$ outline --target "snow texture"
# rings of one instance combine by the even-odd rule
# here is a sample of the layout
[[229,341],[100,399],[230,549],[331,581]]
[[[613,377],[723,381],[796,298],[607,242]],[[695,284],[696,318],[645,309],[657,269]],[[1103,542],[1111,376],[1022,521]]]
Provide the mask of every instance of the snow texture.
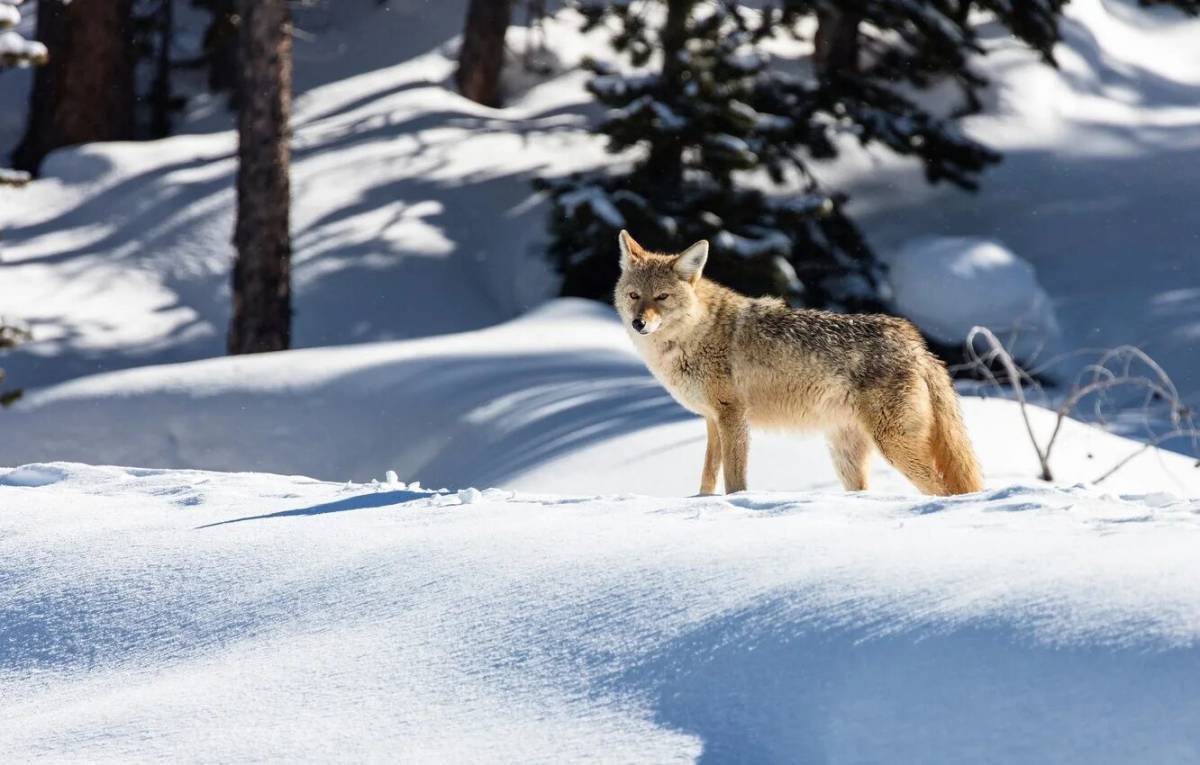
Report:
[[0,472],[0,691],[5,710],[0,749],[13,761],[256,760],[456,762],[710,762],[1077,763],[1190,762],[1199,757],[1200,571],[1200,503],[1072,489],[1012,487],[949,500],[820,490],[722,497],[566,496],[469,489],[454,493],[320,482],[295,476],[164,471],[53,463]]
[[[985,492],[951,499],[925,498],[876,458],[869,493],[843,493],[821,438],[754,433],[748,494],[695,498],[706,430],[653,381],[607,307],[565,299],[528,311],[555,289],[537,253],[547,206],[530,191],[533,176],[587,169],[607,159],[579,60],[604,48],[604,34],[580,35],[572,11],[548,19],[547,38],[563,59],[556,73],[491,110],[465,101],[449,86],[465,2],[345,0],[297,7],[296,66],[294,203],[297,351],[220,359],[228,302],[235,136],[219,100],[193,101],[172,139],[61,149],[25,189],[0,189],[0,313],[28,320],[36,338],[2,360],[27,397],[1,415],[0,532],[0,750],[7,761],[199,761],[1124,763],[1200,761],[1200,567],[1200,471],[1189,457],[1149,449],[1098,487],[1086,483],[1141,445],[1067,420],[1050,461],[1063,486],[1044,485],[1015,404],[967,398],[963,412],[987,479]],[[979,68],[997,84],[964,131],[1007,152],[977,197],[923,185],[919,169],[898,158],[850,152],[820,172],[830,188],[846,188],[873,244],[903,271],[905,245],[931,232],[973,243],[921,265],[904,300],[954,329],[1010,316],[1041,288],[1054,304],[1066,348],[1139,343],[1161,360],[1193,403],[1200,394],[1200,279],[1194,249],[1200,154],[1200,22],[1171,20],[1122,0],[1076,0],[1068,8],[1057,70],[1001,38]],[[0,75],[0,142],[16,143],[30,75]],[[954,287],[972,293],[970,316],[931,309]],[[1032,409],[1032,427],[1044,439],[1057,424],[1050,412]],[[986,242],[1004,242],[1036,268],[1036,282],[1014,256]],[[824,198],[797,194],[779,204],[826,205]],[[640,86],[616,75],[602,89]]]

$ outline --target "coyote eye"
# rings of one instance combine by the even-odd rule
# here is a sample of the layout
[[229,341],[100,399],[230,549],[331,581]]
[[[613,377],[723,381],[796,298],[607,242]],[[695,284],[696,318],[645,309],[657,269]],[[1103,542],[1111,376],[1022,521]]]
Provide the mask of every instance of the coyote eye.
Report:
[[634,300],[638,300],[641,296],[636,292],[631,292],[629,293],[628,293],[630,298]]
[[671,296],[667,293],[662,293],[656,296],[656,301],[664,301]]

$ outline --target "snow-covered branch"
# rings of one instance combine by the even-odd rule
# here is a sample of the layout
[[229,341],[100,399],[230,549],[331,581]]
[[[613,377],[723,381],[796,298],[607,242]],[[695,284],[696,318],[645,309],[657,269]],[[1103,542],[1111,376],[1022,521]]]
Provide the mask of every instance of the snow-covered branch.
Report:
[[17,7],[24,0],[0,0],[0,68],[17,66],[42,65],[48,60],[48,52],[46,46],[40,42],[28,40],[15,30],[21,19],[21,13]]

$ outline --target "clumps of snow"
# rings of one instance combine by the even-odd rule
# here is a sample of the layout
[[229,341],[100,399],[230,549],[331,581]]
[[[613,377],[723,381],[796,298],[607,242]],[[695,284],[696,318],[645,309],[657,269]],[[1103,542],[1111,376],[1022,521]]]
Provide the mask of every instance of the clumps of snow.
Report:
[[482,492],[475,488],[468,488],[457,491],[457,496],[461,503],[465,505],[480,502],[483,498]]
[[0,33],[0,60],[20,66],[28,65],[32,61],[44,61],[48,56],[48,52],[45,46],[40,42],[27,40],[15,32],[10,31]]
[[559,196],[558,202],[568,216],[573,217],[580,206],[586,206],[598,217],[613,228],[623,228],[626,224],[625,218],[612,202],[606,192],[599,187],[592,185],[585,185]]
[[14,7],[15,3],[10,0],[0,0],[0,28],[9,28],[16,25],[20,21],[21,17],[20,12]]
[[0,168],[0,185],[19,186],[23,186],[27,184],[32,180],[32,176],[28,172],[13,170],[5,168]]
[[974,326],[987,327],[1005,342],[1015,357],[1027,358],[1052,345],[1059,336],[1059,325],[1048,295],[1039,283],[1032,265],[999,243],[987,239],[967,237],[922,237],[905,243],[890,261],[889,278],[895,309],[909,318],[926,333],[947,344],[963,343]]
[[[632,92],[639,92],[649,90],[658,84],[659,77],[655,75],[600,74],[589,81],[587,85],[588,90],[603,99],[614,99],[623,97]],[[595,64],[591,65],[594,70],[598,68]]]
[[20,4],[22,0],[0,0],[0,66],[27,66],[31,63],[44,63],[48,57],[47,47],[40,42],[27,40],[20,34],[14,31],[7,31],[21,22],[21,13],[15,6]]
[[665,130],[672,131],[682,131],[688,124],[687,120],[680,116],[666,104],[648,95],[644,95],[632,101],[624,107],[611,110],[608,117],[613,120],[620,120],[627,119],[644,111],[649,111],[653,116],[654,120],[658,126]]
[[404,484],[399,481],[398,474],[393,470],[388,470],[385,474],[385,481],[388,486],[403,488]]
[[66,474],[62,469],[56,466],[37,464],[32,464],[16,468],[3,475],[0,475],[0,486],[27,487],[39,487],[46,486],[62,481]]
[[706,140],[707,145],[733,154],[740,155],[752,154],[749,144],[742,139],[732,135],[724,133],[720,133],[708,137]]
[[791,251],[791,240],[779,230],[767,230],[762,237],[753,238],[722,230],[713,238],[713,242],[716,247],[724,251],[730,252],[741,258],[749,259],[769,254],[788,255]]

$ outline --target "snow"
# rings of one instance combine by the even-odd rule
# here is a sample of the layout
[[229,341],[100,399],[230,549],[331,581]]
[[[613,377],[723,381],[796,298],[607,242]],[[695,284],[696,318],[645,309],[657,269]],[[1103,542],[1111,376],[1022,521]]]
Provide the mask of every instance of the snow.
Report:
[[1138,496],[1111,496],[1087,488],[1008,488],[950,500],[823,491],[668,499],[639,496],[567,496],[489,491],[461,495],[334,484],[293,476],[148,470],[58,463],[19,469],[56,477],[35,487],[0,479],[0,695],[6,700],[0,747],[11,759],[362,760],[525,762],[623,761],[1062,762],[1189,761],[1198,755],[1200,578],[1193,556],[1200,537],[1200,503],[1175,500],[1152,508]]
[[597,217],[604,221],[613,228],[622,228],[625,224],[625,218],[603,189],[590,185],[585,185],[563,194],[559,197],[559,203],[567,216],[574,217],[579,206],[585,206]]
[[894,307],[929,335],[947,344],[961,345],[976,325],[991,329],[1018,359],[1052,355],[1060,332],[1050,299],[1039,283],[1032,265],[997,242],[969,237],[925,237],[905,243],[891,259],[888,278],[892,291]]
[[17,6],[21,4],[21,0],[0,0],[0,69],[9,64],[27,68],[31,60],[44,60],[47,55],[47,48],[40,42],[27,40],[19,31],[9,31],[21,24],[22,16]]
[[[6,431],[21,437],[0,439],[0,466],[60,460],[144,466],[301,474],[332,481],[368,481],[394,471],[401,482],[423,481],[426,486],[487,486],[566,493],[638,493],[679,496],[695,493],[704,446],[704,423],[679,407],[648,373],[611,309],[588,301],[561,298],[515,320],[480,331],[413,340],[212,359],[99,374],[32,391],[3,414]],[[1040,470],[1013,402],[967,398],[963,407],[990,486],[998,488],[1032,480]],[[839,486],[821,438],[765,433],[752,438],[751,488],[789,491],[811,487],[835,491]],[[1141,445],[1069,420],[1050,459],[1057,478],[1069,484],[1092,480]],[[1200,497],[1200,473],[1185,456],[1150,450],[1101,485],[1110,490],[1147,493],[1163,490]],[[872,485],[883,491],[913,493],[911,486],[878,459]],[[1052,414],[1033,408],[1034,430],[1043,442],[1055,425]]]
[[995,84],[985,95],[982,113],[964,120],[964,132],[1003,151],[1004,161],[984,174],[978,194],[925,185],[920,167],[880,152],[863,154],[849,141],[842,159],[817,171],[823,182],[853,195],[846,211],[865,228],[874,247],[888,262],[906,243],[923,236],[971,237],[1000,242],[1032,265],[1058,316],[1063,350],[1137,345],[1163,364],[1193,409],[1200,405],[1200,299],[1200,264],[1194,200],[1200,193],[1200,70],[1200,21],[1167,8],[1145,9],[1128,0],[1076,0],[1064,6],[1063,43],[1055,49],[1059,69],[1047,68],[1031,53],[993,31],[984,40],[991,53],[976,65]]
[[19,10],[13,6],[16,4],[0,0],[0,28],[6,28],[14,26],[20,22],[21,18]]
[[[26,40],[17,33],[10,31],[0,32],[0,57],[12,57],[17,60],[17,64],[23,66],[28,65],[28,60],[43,58],[47,55],[47,49],[39,42]],[[19,17],[12,22],[20,21]]]
[[791,246],[790,240],[782,232],[767,230],[761,238],[751,238],[723,230],[714,237],[714,243],[718,248],[733,253],[742,258],[751,258],[770,253],[786,254],[790,252]]
[[[561,62],[552,75],[513,94],[505,109],[487,109],[460,98],[449,85],[464,2],[346,0],[297,10],[297,24],[309,33],[297,42],[294,188],[296,344],[308,347],[419,337],[481,328],[519,315],[554,293],[556,280],[538,254],[545,242],[546,202],[530,189],[533,177],[565,175],[606,161],[603,138],[588,129],[604,116],[584,87],[590,75],[576,65],[606,50],[606,33],[579,34],[577,14],[565,10],[548,19],[546,39]],[[1031,263],[1058,316],[1063,350],[1138,344],[1164,365],[1191,404],[1200,406],[1200,322],[1192,204],[1198,193],[1200,54],[1193,43],[1200,24],[1166,9],[1142,9],[1125,1],[1079,0],[1067,6],[1058,70],[1044,66],[1026,49],[988,31],[989,56],[975,63],[994,83],[981,114],[965,120],[964,131],[1005,151],[1005,161],[985,175],[979,195],[926,186],[916,163],[849,145],[841,160],[814,167],[826,187],[850,192],[849,213],[862,223],[872,245],[889,262],[910,241],[928,235],[998,241]],[[0,312],[28,320],[37,338],[3,360],[13,380],[33,388],[104,370],[220,355],[227,323],[234,137],[218,98],[193,102],[173,139],[133,144],[97,144],[55,152],[46,165],[44,178],[22,189],[0,189],[0,254],[9,288],[0,297]],[[0,103],[15,104],[26,97],[27,72],[0,76]],[[20,135],[20,108],[0,109],[0,141],[12,147]],[[805,54],[803,44],[776,42],[771,51],[786,58]],[[613,75],[610,84],[640,87],[639,76]],[[510,44],[521,50],[526,29],[516,26]]]
[[[876,458],[869,493],[843,493],[819,436],[754,433],[748,494],[695,498],[706,430],[652,380],[607,306],[546,299],[556,286],[540,256],[547,209],[530,182],[607,162],[580,60],[603,49],[605,34],[580,35],[571,10],[547,20],[547,39],[560,61],[549,78],[506,77],[510,105],[492,110],[461,99],[449,85],[464,2],[346,0],[296,8],[295,265],[297,351],[225,358],[235,139],[219,99],[195,99],[172,139],[64,148],[25,189],[0,189],[0,313],[30,323],[36,339],[0,359],[26,397],[1,413],[0,562],[0,752],[13,761],[258,760],[493,762],[1183,762],[1199,760],[1200,472],[1193,458],[1151,448],[1099,484],[1090,483],[1142,444],[1067,419],[1049,460],[1059,483],[1044,484],[1016,404],[1002,399],[964,398],[964,417],[986,473],[984,492],[948,499],[924,497]],[[1139,343],[1161,361],[1190,401],[1200,404],[1200,287],[1193,208],[1200,176],[1200,24],[1119,0],[1071,2],[1055,71],[999,37],[980,67],[997,85],[964,130],[1007,153],[976,195],[925,186],[912,162],[853,151],[816,171],[826,187],[850,191],[849,210],[890,265],[898,303],[934,334],[987,323],[1000,333],[1025,309],[1067,349]],[[0,149],[18,140],[28,72],[0,74]],[[1032,407],[1031,425],[1043,442],[1057,424],[1053,413]],[[778,205],[828,205],[822,195],[790,194]],[[646,81],[613,74],[599,88],[642,87]],[[802,44],[778,44],[782,56],[803,55]]]

